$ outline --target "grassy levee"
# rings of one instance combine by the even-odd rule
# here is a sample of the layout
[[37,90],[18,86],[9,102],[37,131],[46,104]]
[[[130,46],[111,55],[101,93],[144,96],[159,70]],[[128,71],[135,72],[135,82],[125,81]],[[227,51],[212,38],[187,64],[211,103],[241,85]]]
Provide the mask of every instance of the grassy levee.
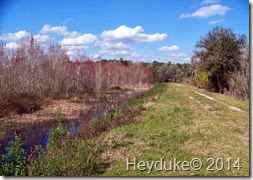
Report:
[[[47,152],[42,154],[41,158],[33,159],[28,167],[28,174],[34,176],[40,175],[43,176],[249,176],[249,107],[248,102],[238,101],[223,95],[211,93],[191,86],[172,83],[162,83],[157,85],[144,94],[128,102],[122,106],[116,109],[112,117],[109,113],[105,118],[98,118],[90,125],[84,128],[80,135],[74,139],[68,136],[60,137],[54,144],[54,148],[48,148]],[[172,170],[163,170],[161,171],[153,169],[150,173],[148,167],[144,170],[137,169],[135,171],[131,165],[127,171],[126,167],[127,157],[130,163],[136,158],[136,163],[143,161],[147,161],[151,163],[162,159],[168,163],[176,158],[177,161],[186,161],[190,162],[194,158],[199,158],[203,164],[200,170],[195,170],[191,169],[187,170]],[[207,162],[207,158],[222,158],[223,162],[223,168],[220,160],[208,169],[211,161]],[[196,91],[214,98],[216,100],[211,100],[202,95],[197,94]],[[232,106],[242,109],[239,111],[228,107]],[[166,168],[170,168],[167,163]],[[240,159],[239,163],[235,160]]]
[[[147,110],[140,116],[138,116],[137,123],[122,126],[105,133],[99,137],[99,144],[103,148],[102,159],[111,166],[101,175],[106,176],[203,176],[249,176],[249,107],[248,102],[238,101],[224,95],[211,93],[191,86],[169,83],[167,83],[165,92],[159,95],[158,99],[152,103],[152,107]],[[159,171],[154,170],[148,173],[148,168],[145,170],[134,170],[132,166],[129,166],[129,170],[126,170],[126,158],[128,158],[131,163],[135,157],[137,162],[142,161],[159,161],[161,157],[167,162],[176,158],[177,160],[190,162],[194,158],[198,158],[202,160],[203,164],[202,168],[196,171],[192,170],[180,171],[167,170]],[[207,162],[207,158],[222,158],[224,162],[223,169],[219,160],[216,165],[209,167],[215,171],[207,170],[212,161]],[[195,93],[194,91],[199,91],[215,98],[218,102],[206,98]],[[233,106],[243,109],[240,111],[229,109],[225,104]],[[235,161],[240,158],[239,163]]]

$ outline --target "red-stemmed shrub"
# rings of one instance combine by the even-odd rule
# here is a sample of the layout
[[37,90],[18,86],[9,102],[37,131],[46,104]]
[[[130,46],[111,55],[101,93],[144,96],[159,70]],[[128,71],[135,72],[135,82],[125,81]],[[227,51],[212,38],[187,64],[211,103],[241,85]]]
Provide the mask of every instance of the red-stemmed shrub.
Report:
[[148,68],[138,63],[129,63],[125,64],[118,61],[94,61],[80,57],[73,60],[70,59],[60,45],[51,45],[47,48],[41,46],[35,42],[32,36],[29,42],[21,42],[18,48],[15,50],[10,51],[6,48],[4,43],[0,43],[0,94],[18,95],[23,94],[28,94],[40,97],[50,97],[57,98],[77,96],[86,93],[94,93],[107,91],[110,88],[115,86],[153,83],[152,71]]

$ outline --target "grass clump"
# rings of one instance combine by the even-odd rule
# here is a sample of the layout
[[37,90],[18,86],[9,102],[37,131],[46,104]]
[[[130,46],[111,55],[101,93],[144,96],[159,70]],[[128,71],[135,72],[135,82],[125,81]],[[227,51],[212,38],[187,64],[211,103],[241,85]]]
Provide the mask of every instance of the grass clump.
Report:
[[42,158],[32,160],[29,167],[28,172],[29,176],[90,176],[99,174],[103,172],[104,166],[103,164],[99,163],[99,159],[97,157],[100,150],[94,148],[86,141],[79,139],[72,139],[69,138],[59,141],[55,147],[50,149],[45,153],[43,154]]

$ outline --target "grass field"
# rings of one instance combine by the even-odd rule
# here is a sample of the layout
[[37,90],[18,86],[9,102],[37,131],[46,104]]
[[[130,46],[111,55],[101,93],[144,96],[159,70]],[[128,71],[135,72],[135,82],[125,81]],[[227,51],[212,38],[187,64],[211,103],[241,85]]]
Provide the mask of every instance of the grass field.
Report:
[[[195,176],[249,176],[249,104],[220,94],[212,93],[191,86],[180,84],[169,83],[165,85],[166,90],[163,93],[159,94],[157,100],[150,102],[146,102],[149,107],[138,119],[137,123],[121,126],[99,136],[99,145],[103,148],[102,159],[110,165],[102,176]],[[203,162],[201,170],[168,170],[158,171],[154,170],[148,173],[148,168],[142,164],[141,168],[134,170],[132,166],[129,166],[129,170],[126,170],[127,157],[131,163],[136,157],[136,163],[147,160],[150,164],[153,161],[158,161],[162,158],[166,163],[175,158],[179,161],[186,161],[190,162],[194,158],[198,158]],[[207,158],[221,159],[212,163],[212,159],[207,162]]]

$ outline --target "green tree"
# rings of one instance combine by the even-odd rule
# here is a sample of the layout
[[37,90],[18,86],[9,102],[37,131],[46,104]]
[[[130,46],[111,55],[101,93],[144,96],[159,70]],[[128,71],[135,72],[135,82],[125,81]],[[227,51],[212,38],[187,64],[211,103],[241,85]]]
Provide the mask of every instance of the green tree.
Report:
[[216,26],[197,42],[196,47],[195,55],[198,59],[199,63],[199,70],[202,71],[210,72],[210,78],[211,88],[218,92],[222,93],[226,90],[229,91],[229,74],[238,71],[240,68],[240,61],[242,54],[242,48],[246,47],[247,41],[245,35],[238,35],[234,33],[232,29],[220,27]]

